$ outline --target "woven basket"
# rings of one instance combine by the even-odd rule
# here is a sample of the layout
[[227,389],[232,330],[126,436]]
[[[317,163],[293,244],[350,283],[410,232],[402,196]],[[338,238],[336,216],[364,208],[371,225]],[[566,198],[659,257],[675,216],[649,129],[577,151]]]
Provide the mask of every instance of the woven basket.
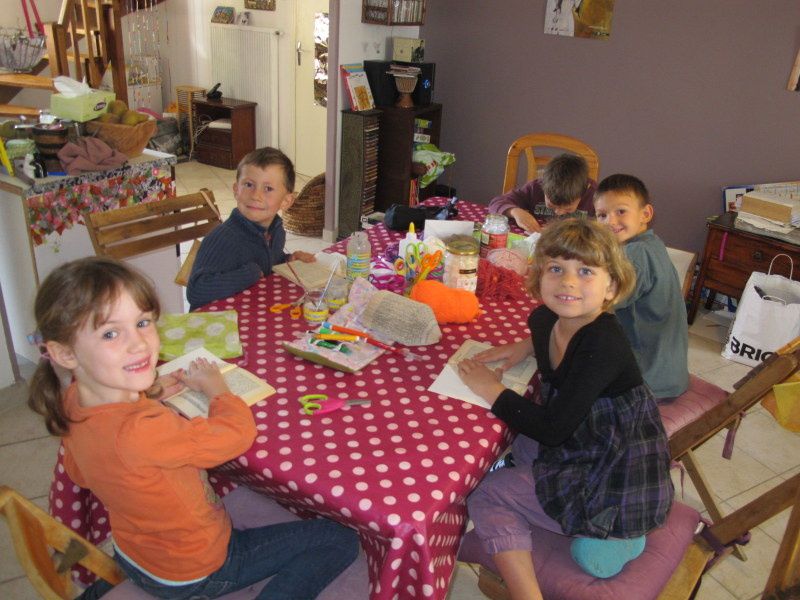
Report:
[[132,126],[112,123],[102,123],[98,121],[88,121],[85,125],[87,133],[107,143],[110,147],[123,153],[130,158],[141,155],[143,150],[157,129],[157,122],[153,119]]
[[325,187],[325,174],[323,173],[311,179],[304,187],[290,208],[282,212],[281,216],[286,230],[295,234],[306,236],[321,237],[323,231],[324,221]]

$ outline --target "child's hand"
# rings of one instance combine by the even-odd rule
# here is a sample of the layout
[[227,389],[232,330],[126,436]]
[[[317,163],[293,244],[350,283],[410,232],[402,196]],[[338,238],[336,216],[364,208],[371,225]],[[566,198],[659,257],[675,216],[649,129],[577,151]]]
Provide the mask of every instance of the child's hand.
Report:
[[542,228],[531,213],[521,208],[513,208],[508,213],[515,221],[517,225],[528,233],[541,232]]
[[202,358],[193,361],[186,370],[178,371],[175,372],[179,380],[188,387],[196,391],[200,391],[210,398],[213,398],[221,394],[231,393],[217,365]]
[[290,260],[298,260],[302,262],[309,263],[317,261],[313,254],[303,251],[294,251],[290,256]]
[[470,359],[465,359],[458,363],[457,368],[458,375],[465,384],[476,394],[491,404],[496,400],[500,393],[507,388],[501,383],[502,369],[497,369],[493,371],[480,362]]
[[503,345],[485,350],[473,356],[473,360],[483,363],[488,363],[501,360],[505,362],[499,367],[503,371],[507,370],[520,362],[533,353],[532,338],[527,338],[518,342]]
[[184,387],[177,372],[157,377],[152,386],[145,392],[148,397],[155,400],[160,400],[165,399],[181,391]]

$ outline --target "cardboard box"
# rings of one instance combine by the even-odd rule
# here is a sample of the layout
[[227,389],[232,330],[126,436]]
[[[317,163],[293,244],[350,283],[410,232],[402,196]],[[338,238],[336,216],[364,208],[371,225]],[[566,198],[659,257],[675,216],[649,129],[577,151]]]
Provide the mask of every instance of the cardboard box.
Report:
[[96,118],[107,111],[108,104],[115,99],[115,93],[107,91],[97,90],[86,95],[70,98],[65,97],[61,94],[53,94],[51,97],[51,112],[62,119],[70,119],[74,121],[83,122],[91,120]]

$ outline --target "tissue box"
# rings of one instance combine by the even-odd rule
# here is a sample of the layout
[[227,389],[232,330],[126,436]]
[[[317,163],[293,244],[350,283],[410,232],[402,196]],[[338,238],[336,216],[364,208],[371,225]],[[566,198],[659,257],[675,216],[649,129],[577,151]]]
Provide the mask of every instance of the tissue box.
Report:
[[109,91],[95,90],[88,94],[70,98],[66,97],[62,94],[53,94],[51,97],[51,112],[62,119],[70,119],[74,121],[83,122],[91,120],[96,118],[107,111],[108,104],[115,99],[115,94]]

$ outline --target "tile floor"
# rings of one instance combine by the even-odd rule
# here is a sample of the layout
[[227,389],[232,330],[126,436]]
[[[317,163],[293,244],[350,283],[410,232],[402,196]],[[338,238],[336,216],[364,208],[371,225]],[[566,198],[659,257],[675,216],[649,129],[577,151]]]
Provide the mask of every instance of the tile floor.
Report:
[[[781,429],[765,410],[758,406],[749,413],[738,432],[732,461],[721,459],[723,439],[721,433],[696,452],[712,487],[725,510],[733,510],[743,505],[766,489],[800,471],[800,436]],[[25,384],[0,390],[0,483],[11,486],[46,509],[48,489],[59,440],[48,436],[40,419],[25,406]],[[786,511],[753,530],[751,543],[745,549],[749,560],[742,562],[730,557],[705,576],[697,600],[747,600],[758,598],[764,586],[788,517]],[[710,334],[708,322],[699,315],[691,330],[689,358],[690,371],[726,389],[747,372],[747,367],[723,359],[720,355],[721,343]],[[232,192],[234,172],[189,162],[177,165],[177,188],[179,195],[205,187],[213,191],[222,211],[227,215],[235,205]],[[0,524],[0,598],[12,600],[32,600],[38,597],[24,576],[15,558],[7,528]],[[467,565],[459,565],[451,585],[450,600],[479,600],[484,598],[477,587],[475,575]],[[320,240],[289,236],[288,249],[310,248],[314,251],[328,245]],[[683,501],[697,507],[701,506],[693,486],[686,478]]]

